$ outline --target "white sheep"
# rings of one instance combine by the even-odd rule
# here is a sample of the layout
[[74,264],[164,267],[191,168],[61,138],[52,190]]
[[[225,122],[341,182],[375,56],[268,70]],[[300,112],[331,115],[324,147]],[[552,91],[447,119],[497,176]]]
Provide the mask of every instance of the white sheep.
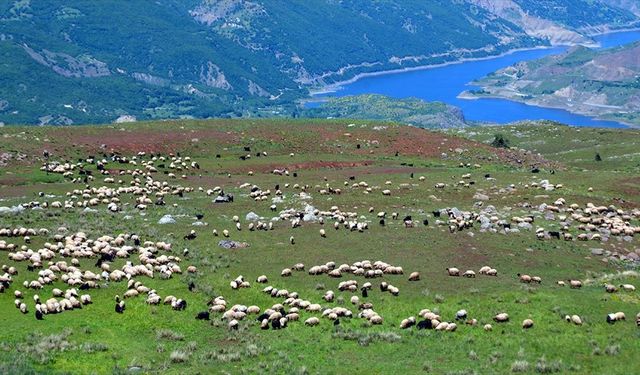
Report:
[[305,320],[304,324],[308,326],[315,326],[319,324],[320,322],[320,320],[316,317],[312,317]]

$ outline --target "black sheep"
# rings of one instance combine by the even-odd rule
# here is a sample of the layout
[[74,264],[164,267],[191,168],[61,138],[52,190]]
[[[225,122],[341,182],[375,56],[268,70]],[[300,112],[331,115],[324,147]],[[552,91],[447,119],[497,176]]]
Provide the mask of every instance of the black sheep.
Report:
[[282,327],[279,320],[278,319],[274,319],[271,323],[272,329],[277,330],[282,328]]
[[124,301],[120,301],[122,302],[116,303],[115,308],[115,312],[121,314],[124,312],[125,308]]
[[261,322],[265,319],[268,319],[269,318],[269,314],[265,313],[264,313],[260,315],[259,315],[256,320],[256,321]]
[[423,221],[423,225],[426,226],[430,225],[429,224],[429,223],[428,219],[424,219]]
[[204,216],[204,214],[200,214],[198,213],[195,215],[197,220],[202,220]]
[[192,281],[190,282],[189,282],[188,286],[188,290],[191,292],[193,292],[195,288],[196,287],[194,282]]
[[380,219],[379,223],[381,226],[385,226],[385,221],[384,219]]
[[368,292],[366,288],[361,288],[362,296],[363,298],[367,298],[368,296]]
[[334,319],[333,325],[336,326],[340,325],[340,321],[341,320],[337,319],[335,321]]
[[200,311],[195,318],[197,320],[210,320],[210,313],[207,311]]
[[560,238],[560,233],[557,231],[549,231],[549,235],[551,238],[555,238],[559,240]]
[[36,309],[35,312],[35,316],[36,320],[43,320],[43,316],[42,312],[38,309]]
[[191,231],[191,232],[183,237],[183,239],[188,240],[194,240],[197,236],[198,235],[194,232],[196,231]]
[[432,329],[433,327],[432,321],[430,319],[426,319],[421,321],[417,323],[417,329],[421,330],[424,329]]
[[436,210],[432,211],[433,216],[435,217],[439,217],[441,216],[441,212],[439,210]]

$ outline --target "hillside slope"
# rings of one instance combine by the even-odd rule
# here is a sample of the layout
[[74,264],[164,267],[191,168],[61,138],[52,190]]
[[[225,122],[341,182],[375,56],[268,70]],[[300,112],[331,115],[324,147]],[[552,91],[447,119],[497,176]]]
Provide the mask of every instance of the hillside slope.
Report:
[[[99,126],[3,128],[0,175],[0,311],[3,321],[0,343],[0,374],[74,373],[207,374],[211,373],[350,374],[631,374],[640,372],[637,318],[640,294],[617,286],[640,281],[640,131],[591,129],[552,125],[457,129],[447,133],[373,121],[244,119],[146,122]],[[517,150],[490,147],[493,132],[503,130]],[[476,277],[452,277],[446,268],[477,271]],[[283,324],[265,324],[261,312],[281,322],[271,309],[287,317]],[[627,319],[611,324],[605,319],[611,312],[623,312]],[[539,282],[522,283],[518,273],[539,277]],[[565,314],[580,316],[582,325],[565,322]],[[233,202],[213,203],[220,195],[233,194]],[[510,315],[507,323],[493,320],[498,312]],[[558,285],[581,279],[581,289]],[[448,328],[431,329],[432,317]],[[479,271],[484,265],[495,270],[492,277]],[[606,293],[603,283],[612,284],[618,293]],[[524,319],[533,319],[532,328],[522,329]],[[243,247],[230,249],[228,240]],[[597,149],[603,161],[592,158]],[[303,322],[315,318],[318,325]]]
[[[139,119],[224,116],[228,117],[270,115],[290,112],[296,99],[306,95],[308,87],[345,80],[359,73],[434,63],[495,54],[514,48],[538,45],[557,41],[547,35],[533,33],[524,25],[491,7],[476,5],[477,1],[453,2],[436,0],[420,1],[383,0],[374,3],[350,0],[338,2],[328,0],[282,2],[274,0],[247,1],[241,0],[181,0],[112,2],[3,0],[0,6],[0,123],[61,124],[96,122],[111,122],[126,114]],[[539,19],[553,18],[552,22],[574,32],[587,25],[625,26],[637,22],[637,16],[626,10],[587,0],[566,1],[566,14],[589,4],[600,7],[598,12],[581,12],[575,17],[555,18],[554,4],[519,4],[523,12],[536,11]]]

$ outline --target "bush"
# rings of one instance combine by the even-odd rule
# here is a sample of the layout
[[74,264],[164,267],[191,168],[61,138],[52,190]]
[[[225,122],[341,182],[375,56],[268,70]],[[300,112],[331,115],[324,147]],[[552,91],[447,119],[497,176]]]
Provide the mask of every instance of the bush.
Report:
[[491,143],[492,146],[496,148],[509,148],[510,146],[510,141],[502,134],[499,133],[495,135],[494,139]]

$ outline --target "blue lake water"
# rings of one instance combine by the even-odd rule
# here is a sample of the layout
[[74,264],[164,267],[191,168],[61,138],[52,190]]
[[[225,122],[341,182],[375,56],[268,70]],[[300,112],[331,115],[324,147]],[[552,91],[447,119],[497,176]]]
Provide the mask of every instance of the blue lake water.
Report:
[[[501,123],[507,123],[522,120],[536,120],[540,119],[553,120],[570,125],[600,127],[627,127],[619,122],[595,120],[589,117],[570,113],[564,110],[537,107],[502,99],[491,99],[467,100],[456,98],[461,92],[475,88],[467,83],[500,69],[518,62],[535,59],[565,51],[568,47],[555,47],[546,49],[525,50],[490,59],[465,62],[433,68],[365,77],[340,87],[337,91],[315,95],[319,97],[344,96],[375,93],[397,98],[415,97],[428,101],[441,101],[461,108],[467,120]],[[640,30],[599,35],[593,38],[600,43],[602,49],[634,42],[640,40]]]

